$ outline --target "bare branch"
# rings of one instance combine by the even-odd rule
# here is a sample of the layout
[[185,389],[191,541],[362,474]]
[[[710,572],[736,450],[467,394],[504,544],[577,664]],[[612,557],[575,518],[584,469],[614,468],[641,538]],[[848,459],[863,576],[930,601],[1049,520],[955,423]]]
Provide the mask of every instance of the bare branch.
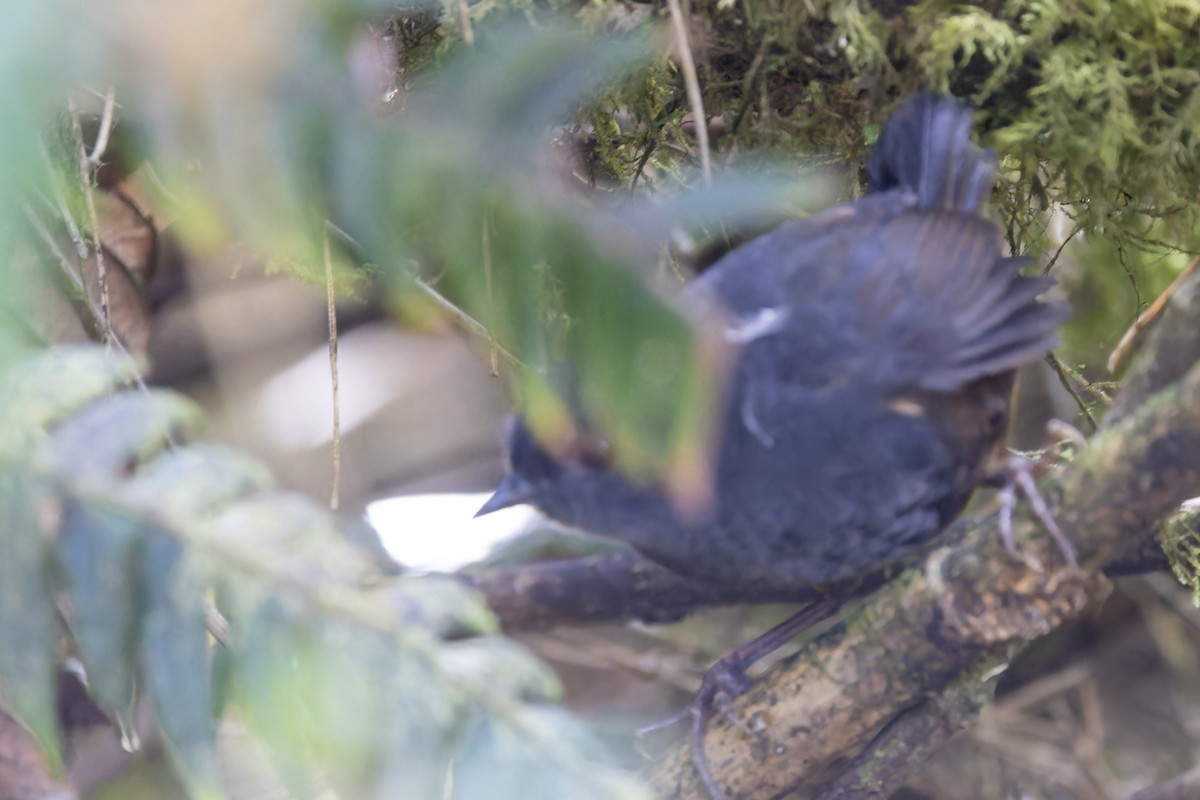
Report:
[[329,336],[329,359],[330,365],[332,414],[331,427],[332,453],[332,470],[330,500],[330,508],[336,511],[339,506],[339,501],[341,478],[341,451],[340,402],[338,370],[338,339],[336,298],[333,273],[332,257],[328,229],[323,233],[323,254],[326,288],[327,316]]
[[991,669],[981,675],[974,672],[967,673],[938,696],[930,699],[897,717],[834,779],[822,787],[815,800],[885,800],[901,788],[913,763],[924,760],[936,753],[951,736],[973,723],[978,712],[992,700],[995,680],[1001,672]]
[[688,39],[685,20],[678,0],[668,0],[668,7],[679,53],[680,65],[686,91],[692,111],[696,136],[700,154],[702,175],[705,183],[711,183],[712,177],[707,120],[703,103],[703,97],[699,84],[695,62]]
[[730,585],[688,579],[628,550],[620,553],[487,571],[469,580],[481,592],[506,631],[542,630],[565,625],[582,625],[634,620],[653,623],[675,622],[702,608],[743,604],[814,602],[832,595],[850,597],[874,591],[898,570],[894,568],[839,583],[785,590],[754,584]]

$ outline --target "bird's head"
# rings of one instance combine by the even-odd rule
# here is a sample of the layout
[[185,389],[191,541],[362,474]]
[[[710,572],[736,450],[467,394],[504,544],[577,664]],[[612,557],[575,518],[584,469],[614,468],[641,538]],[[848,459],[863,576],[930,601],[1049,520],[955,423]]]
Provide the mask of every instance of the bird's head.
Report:
[[579,429],[560,447],[553,450],[539,443],[523,420],[515,417],[510,423],[507,435],[508,471],[493,495],[477,512],[478,516],[516,505],[529,504],[560,524],[637,542],[641,531],[659,530],[679,524],[663,491],[654,485],[635,485],[613,467],[611,454],[606,440]]
[[553,452],[539,443],[521,417],[514,417],[509,423],[506,440],[509,470],[492,496],[475,515],[480,516],[508,507],[524,504],[532,505],[552,514],[560,499],[560,495],[571,487],[593,483],[601,476],[608,474],[611,466],[611,456],[606,440],[583,431],[576,431],[564,445]]

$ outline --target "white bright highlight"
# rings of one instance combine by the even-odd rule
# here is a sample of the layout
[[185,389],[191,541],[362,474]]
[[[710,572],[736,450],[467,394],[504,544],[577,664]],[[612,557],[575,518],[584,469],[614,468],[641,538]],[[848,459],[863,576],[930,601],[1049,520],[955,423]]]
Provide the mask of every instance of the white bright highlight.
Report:
[[515,536],[533,526],[540,517],[531,507],[521,506],[501,510],[479,518],[472,517],[490,495],[486,493],[472,494],[430,494],[393,497],[369,504],[366,510],[368,520],[378,533],[385,549],[395,560],[410,568],[423,571],[452,571],[485,558],[495,545]]

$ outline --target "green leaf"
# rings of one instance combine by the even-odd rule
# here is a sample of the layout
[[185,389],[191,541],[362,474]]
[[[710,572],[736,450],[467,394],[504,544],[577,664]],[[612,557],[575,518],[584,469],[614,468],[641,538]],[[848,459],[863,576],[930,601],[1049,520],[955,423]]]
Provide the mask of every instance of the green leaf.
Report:
[[440,796],[444,791],[453,751],[453,744],[466,714],[466,696],[430,655],[440,647],[432,640],[428,640],[429,648],[406,646],[400,649],[395,671],[381,687],[385,693],[380,699],[389,704],[388,727],[379,729],[377,747],[385,756],[373,780],[371,796],[378,798]]
[[[577,726],[566,716],[530,714],[530,704],[558,697],[555,677],[520,648],[496,636],[497,622],[468,585],[449,577],[386,579],[344,538],[326,508],[296,494],[260,492],[271,483],[261,466],[220,447],[193,446],[163,450],[169,435],[196,417],[190,405],[166,393],[127,391],[96,398],[43,435],[36,464],[65,496],[56,548],[67,617],[99,702],[126,716],[138,673],[153,704],[169,750],[192,796],[216,797],[218,775],[214,715],[243,715],[294,794],[309,794],[316,777],[328,779],[345,797],[378,798],[436,795],[444,790],[469,719],[483,720],[518,757],[512,774],[547,773],[520,783],[555,792],[575,781],[586,787],[570,796],[622,797],[624,790],[578,751]],[[34,521],[31,482],[9,468],[0,501],[15,520],[3,529],[17,557],[0,561],[0,667],[5,688],[22,702],[13,708],[42,738],[54,736],[54,623],[45,551]],[[205,628],[210,590],[230,617],[233,647],[215,654]]]
[[120,392],[98,399],[54,427],[50,456],[60,474],[86,478],[115,478],[130,471],[139,463],[158,453],[181,434],[198,428],[201,421],[200,411],[194,403],[177,393],[164,390]]
[[137,503],[142,504],[182,523],[211,515],[240,499],[273,488],[274,479],[266,465],[246,455],[223,445],[197,443],[164,452],[140,466],[125,490],[125,495]]
[[209,641],[205,626],[206,610],[203,585],[191,568],[181,543],[167,535],[156,535],[147,540],[142,561],[141,583],[147,610],[142,622],[142,664],[147,690],[154,703],[158,721],[191,789],[199,797],[215,796],[217,770],[215,732],[212,718],[211,675]]
[[243,711],[250,728],[257,733],[285,784],[295,796],[305,796],[314,777],[312,766],[319,755],[316,749],[314,722],[306,704],[312,687],[306,663],[313,644],[305,624],[296,620],[296,609],[287,609],[283,600],[263,593],[261,605],[235,628],[234,650],[238,653],[229,663],[232,694]]
[[53,347],[14,363],[0,378],[0,456],[28,456],[34,447],[44,440],[46,429],[92,400],[133,379],[138,365],[133,360],[116,356],[95,345]]
[[582,100],[634,67],[652,58],[651,39],[641,36],[605,37],[584,30],[559,27],[535,29],[517,22],[488,28],[485,42],[463,53],[438,74],[434,89],[413,98],[414,116],[405,123],[418,126],[431,136],[449,128],[455,148],[466,145],[480,168],[524,177],[536,158],[545,156],[545,132],[552,126],[568,122]]
[[57,544],[58,559],[63,571],[70,600],[72,630],[88,675],[89,692],[104,708],[117,716],[127,734],[135,696],[137,634],[142,602],[139,590],[138,556],[145,530],[139,522],[117,511],[92,506],[76,498],[66,498],[63,505],[63,517]]
[[[653,248],[628,246],[643,237],[629,224],[592,231],[581,221],[596,213],[546,179],[546,160],[556,158],[545,131],[568,120],[585,94],[601,80],[610,79],[645,55],[645,42],[612,40],[558,31],[521,32],[510,28],[493,32],[494,41],[447,69],[444,79],[412,100],[400,125],[346,123],[335,140],[332,219],[362,248],[360,257],[383,268],[403,292],[423,273],[442,276],[436,287],[486,328],[488,334],[520,363],[515,381],[536,430],[544,439],[561,442],[571,435],[566,407],[608,436],[623,467],[644,476],[688,462],[690,443],[707,441],[719,374],[694,344],[692,327],[640,277],[655,257]],[[561,361],[573,364],[573,379],[548,383],[542,375]]]
[[[648,195],[637,195],[598,211],[612,217],[613,223],[637,231],[654,245],[668,241],[674,227],[697,228],[713,227],[763,229],[787,218],[822,210],[837,201],[835,186],[827,174],[815,173],[796,176],[792,167],[779,166],[754,173],[717,175],[710,185],[691,187],[674,194],[664,192]],[[593,226],[602,229],[604,224]]]
[[417,577],[399,577],[380,585],[372,594],[382,597],[387,606],[393,609],[395,619],[445,638],[460,639],[471,636],[489,636],[499,633],[499,624],[493,613],[482,601],[480,595],[460,578],[452,576],[426,575]]
[[[410,720],[400,720],[388,689],[401,666],[395,644],[385,635],[334,619],[315,621],[311,628],[314,646],[302,655],[301,669],[307,670],[309,682],[306,702],[311,713],[319,751],[323,754],[334,781],[352,796],[356,793],[348,789],[369,786],[388,754],[380,746],[380,732],[390,730],[396,724],[407,724]],[[433,676],[424,675],[407,688],[423,701],[432,685],[427,680]]]
[[450,683],[467,682],[479,685],[487,685],[499,693],[532,703],[556,702],[562,699],[561,685],[553,671],[519,644],[501,637],[477,637],[445,644],[441,649],[439,661]]
[[569,762],[548,759],[538,742],[550,741],[567,752],[597,756],[598,745],[570,721],[561,709],[548,706],[526,706],[519,709],[516,720],[479,715],[473,718],[456,755],[452,798],[464,800],[539,797],[587,800],[626,798],[633,800],[648,800],[649,794],[634,781],[618,772],[597,765],[603,760],[595,757],[587,768],[582,761],[574,769]]
[[0,657],[0,700],[31,732],[55,769],[61,768],[57,731],[57,661],[55,653],[56,624],[47,572],[46,553],[36,514],[37,503],[47,501],[32,482],[7,465],[0,465],[0,554]]
[[430,726],[423,734],[416,734],[410,727],[397,739],[386,739],[381,742],[389,756],[382,766],[369,797],[385,800],[392,798],[411,798],[444,797],[452,764],[452,752],[444,739],[445,731],[436,731]]
[[[362,587],[378,579],[378,571],[359,550],[340,535],[336,523],[325,508],[308,498],[295,493],[274,492],[255,495],[221,510],[209,519],[202,520],[203,535],[211,543],[219,547],[224,555],[242,561],[252,570],[258,567],[267,573],[276,568],[292,580],[303,579],[305,587]],[[247,531],[253,531],[254,536],[246,536]]]

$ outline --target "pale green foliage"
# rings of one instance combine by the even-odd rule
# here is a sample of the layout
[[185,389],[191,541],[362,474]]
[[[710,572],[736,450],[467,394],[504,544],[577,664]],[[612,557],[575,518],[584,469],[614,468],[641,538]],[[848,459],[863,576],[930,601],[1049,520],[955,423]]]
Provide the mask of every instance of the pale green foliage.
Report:
[[1189,506],[1163,522],[1159,535],[1159,541],[1167,557],[1173,572],[1181,583],[1191,588],[1193,604],[1200,609],[1200,514],[1194,502],[1185,505]]
[[[35,435],[12,436],[0,459],[4,554],[0,567],[0,696],[53,754],[55,745],[56,607],[63,613],[72,648],[87,668],[92,695],[120,724],[129,721],[139,693],[147,696],[193,796],[219,796],[215,711],[239,717],[260,740],[285,786],[300,788],[322,776],[345,798],[439,797],[453,772],[454,797],[640,797],[636,783],[596,761],[596,749],[573,720],[551,707],[560,692],[552,673],[516,645],[498,636],[495,621],[476,595],[454,579],[384,577],[365,555],[346,542],[328,513],[308,500],[272,490],[270,474],[252,460],[225,448],[183,444],[184,434],[198,422],[194,406],[173,393],[121,388],[130,365],[95,348],[52,349],[15,364],[0,375],[0,419],[18,421]],[[230,623],[220,645],[209,637],[216,610]],[[50,502],[61,508],[57,516],[32,513]]]
[[[1187,260],[1165,256],[1173,247],[1185,252],[1200,250],[1196,219],[1196,189],[1200,180],[1200,6],[1193,2],[1055,2],[1007,0],[978,4],[789,0],[779,3],[745,0],[736,4],[694,2],[696,41],[706,112],[736,126],[716,139],[717,163],[743,164],[767,151],[792,162],[794,173],[840,160],[850,166],[845,195],[861,191],[861,169],[872,133],[902,99],[922,90],[950,93],[976,106],[976,132],[983,144],[997,150],[1002,166],[992,208],[1014,252],[1048,255],[1069,236],[1090,242],[1091,250],[1074,252],[1076,265],[1058,273],[1079,294],[1081,315],[1067,328],[1068,360],[1102,361],[1101,340],[1110,343]],[[677,79],[671,84],[678,104],[684,90]],[[654,118],[639,115],[639,122],[653,130]]]
[[995,68],[990,80],[994,82],[1002,80],[1014,61],[1022,52],[1022,39],[1012,27],[982,10],[968,8],[957,14],[945,17],[936,26],[930,38],[930,48],[924,67],[942,83],[934,87],[941,91],[949,91],[949,81],[958,70],[967,68],[977,55]]
[[[923,89],[953,93],[976,104],[981,137],[1011,166],[1010,189],[999,194],[1001,217],[1013,220],[1017,249],[1034,251],[1046,248],[1044,213],[1062,203],[1084,233],[1128,237],[1131,243],[1143,235],[1147,216],[1168,218],[1171,234],[1185,246],[1193,239],[1195,186],[1200,182],[1200,143],[1196,135],[1200,112],[1200,6],[1191,2],[1164,3],[1129,0],[1061,3],[1030,0],[952,5],[933,0],[915,4],[791,0],[772,10],[752,0],[742,5],[744,12],[713,10],[714,33],[709,47],[725,57],[709,64],[706,103],[713,114],[727,113],[745,100],[741,80],[762,45],[767,66],[752,89],[768,100],[741,138],[767,141],[798,153],[820,151],[836,140],[848,143],[850,156],[861,155],[863,122],[882,118],[898,99]],[[784,72],[786,81],[771,77],[770,67]]]
[[878,14],[866,4],[855,0],[840,3],[835,0],[824,5],[822,12],[826,14],[839,34],[837,45],[843,48],[846,58],[855,68],[870,71],[887,65],[887,34],[880,26]]
[[[79,214],[78,145],[65,126],[51,124],[71,86],[117,86],[124,148],[152,165],[188,245],[203,252],[238,237],[271,263],[311,281],[323,276],[323,244],[330,237],[341,289],[381,279],[398,306],[427,308],[430,285],[482,323],[490,345],[513,355],[512,376],[542,432],[564,436],[564,392],[539,371],[563,357],[578,371],[569,400],[611,435],[628,468],[646,472],[670,466],[705,425],[702,403],[714,380],[692,346],[694,331],[643,278],[671,226],[759,220],[780,205],[778,187],[817,165],[848,162],[852,194],[868,136],[901,98],[928,88],[974,101],[980,138],[1004,159],[995,203],[1015,251],[1043,252],[1059,237],[1047,229],[1049,211],[1061,208],[1094,246],[1071,287],[1098,298],[1066,339],[1093,349],[1166,282],[1154,270],[1161,240],[1195,245],[1195,193],[1200,181],[1200,3],[1001,0],[984,4],[850,0],[708,0],[691,4],[706,110],[728,126],[714,141],[718,166],[759,165],[769,151],[778,180],[725,181],[709,193],[665,199],[692,183],[693,141],[681,128],[689,109],[677,68],[648,38],[660,9],[631,14],[623,3],[568,4],[497,0],[469,4],[475,45],[464,46],[456,2],[396,15],[393,101],[385,107],[348,65],[368,42],[363,19],[391,8],[382,2],[249,4],[259,15],[232,25],[174,27],[145,4],[46,2],[5,4],[0,17],[0,97],[9,119],[0,135],[0,245],[22,239],[14,222]],[[309,762],[319,762],[349,796],[414,796],[439,790],[452,763],[458,790],[523,791],[525,796],[619,796],[632,791],[622,777],[586,763],[591,751],[553,705],[553,680],[500,637],[478,599],[455,584],[408,580],[382,584],[320,508],[273,490],[262,468],[225,449],[168,446],[197,423],[196,411],[173,395],[105,391],[128,380],[132,366],[94,351],[63,350],[13,368],[0,386],[0,476],[6,514],[0,581],[0,665],[8,702],[46,746],[53,743],[53,590],[78,598],[74,645],[92,671],[95,697],[120,720],[127,716],[135,684],[145,686],[197,792],[213,787],[211,704],[243,714],[290,784],[306,781]],[[210,591],[233,623],[231,649],[213,648],[202,628]],[[610,190],[623,207],[614,211],[562,191],[573,171]],[[51,539],[32,511],[45,498],[64,510]],[[0,319],[0,365],[23,341],[5,316]],[[587,32],[564,37],[548,23],[577,15]],[[660,190],[651,202],[627,196],[633,185]],[[499,22],[524,21],[520,37]]]
[[[323,280],[328,238],[338,287],[364,292],[379,275],[400,306],[421,304],[432,288],[481,324],[486,342],[507,355],[505,370],[541,435],[557,442],[569,436],[565,406],[570,402],[613,440],[622,466],[646,476],[682,462],[712,423],[704,398],[713,395],[716,378],[693,346],[691,325],[635,274],[640,264],[653,262],[662,231],[645,231],[567,196],[554,171],[570,172],[575,152],[550,132],[564,129],[606,78],[636,81],[648,50],[645,37],[603,38],[527,24],[526,16],[553,19],[553,11],[532,5],[508,16],[485,4],[474,11],[493,23],[476,31],[474,46],[429,56],[434,36],[395,22],[394,48],[403,49],[392,64],[360,18],[349,23],[350,7],[312,2],[283,7],[253,5],[242,27],[230,32],[197,11],[195,27],[186,16],[118,4],[111,17],[82,23],[89,61],[70,62],[71,38],[57,39],[64,52],[32,47],[25,55],[32,64],[62,58],[74,68],[65,74],[91,84],[120,86],[117,134],[126,160],[148,162],[162,190],[154,206],[179,220],[172,230],[198,253],[226,247],[232,237],[246,244],[267,264],[311,281]],[[52,137],[31,209],[50,227],[44,209],[64,208],[79,227],[79,142],[69,134]],[[567,359],[581,368],[570,386],[545,381],[547,365]],[[670,368],[647,373],[636,358],[648,349],[666,354]],[[636,159],[636,151],[605,145],[600,160]],[[662,99],[635,104],[640,112],[666,114]],[[62,11],[95,12],[62,0]],[[269,42],[253,36],[259,28],[274,31]]]

